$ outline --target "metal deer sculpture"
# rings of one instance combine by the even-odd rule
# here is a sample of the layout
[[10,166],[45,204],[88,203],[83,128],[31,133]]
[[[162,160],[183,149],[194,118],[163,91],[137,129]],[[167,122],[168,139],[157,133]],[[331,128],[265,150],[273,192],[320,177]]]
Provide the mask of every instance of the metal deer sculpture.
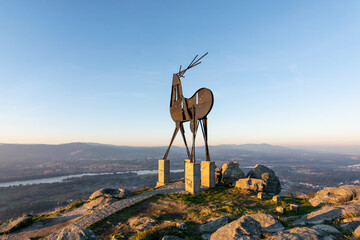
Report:
[[[197,60],[198,55],[197,54],[185,70],[181,70],[181,65],[178,73],[174,73],[173,76],[170,105],[170,113],[173,120],[176,124],[174,132],[168,148],[163,159],[167,159],[168,154],[171,146],[179,130],[182,135],[188,156],[191,162],[195,162],[195,140],[199,122],[203,133],[205,145],[206,160],[210,161],[208,146],[207,125],[207,114],[211,111],[213,104],[213,95],[210,89],[204,88],[197,90],[191,98],[184,98],[182,91],[182,85],[180,79],[182,76],[184,79],[184,75],[187,70],[196,66],[201,63],[200,61],[207,53],[198,59]],[[190,128],[193,135],[192,149],[190,155],[189,149],[187,145],[183,123],[190,121]]]

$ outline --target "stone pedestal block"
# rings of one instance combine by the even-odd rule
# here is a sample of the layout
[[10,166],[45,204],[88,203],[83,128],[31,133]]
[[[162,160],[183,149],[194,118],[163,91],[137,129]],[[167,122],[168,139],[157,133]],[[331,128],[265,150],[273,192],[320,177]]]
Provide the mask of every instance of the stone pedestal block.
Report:
[[206,161],[202,161],[201,164],[201,186],[208,187],[215,187],[215,162]]
[[192,163],[188,161],[185,160],[185,191],[186,191],[192,194],[195,194],[200,192],[200,164],[198,163]]
[[170,182],[170,160],[166,160],[160,159],[162,160],[158,160],[158,181],[157,186],[161,186],[166,184]]
[[274,197],[273,195],[272,201],[277,202],[275,203],[280,203],[280,196],[279,195],[275,195]]
[[285,208],[281,206],[277,206],[276,208],[276,212],[281,213],[281,214],[285,213],[286,209]]
[[290,211],[297,212],[299,207],[299,205],[294,204],[290,204]]
[[265,194],[262,192],[260,192],[257,194],[257,198],[260,199],[264,199],[265,198]]

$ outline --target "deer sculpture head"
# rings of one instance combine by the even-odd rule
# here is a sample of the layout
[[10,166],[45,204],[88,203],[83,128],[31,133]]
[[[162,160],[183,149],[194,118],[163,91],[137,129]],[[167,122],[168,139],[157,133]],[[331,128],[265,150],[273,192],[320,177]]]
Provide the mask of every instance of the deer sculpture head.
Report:
[[201,57],[197,59],[198,55],[193,59],[186,69],[182,70],[182,66],[180,66],[179,72],[173,74],[173,79],[171,95],[170,106],[170,111],[172,119],[176,122],[184,122],[189,121],[196,118],[200,120],[205,117],[210,111],[212,107],[213,103],[213,95],[211,91],[206,88],[202,88],[195,92],[195,93],[192,97],[188,98],[183,97],[181,80],[180,79],[185,77],[184,75],[187,70],[196,66],[200,64],[200,60],[208,54],[206,53]]

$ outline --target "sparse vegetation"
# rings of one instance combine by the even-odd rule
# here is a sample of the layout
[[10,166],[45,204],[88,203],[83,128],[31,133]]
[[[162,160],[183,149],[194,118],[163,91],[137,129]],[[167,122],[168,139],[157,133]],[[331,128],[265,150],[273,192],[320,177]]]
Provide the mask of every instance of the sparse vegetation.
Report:
[[[97,235],[104,239],[109,239],[121,232],[126,239],[160,239],[166,234],[176,235],[185,239],[201,239],[202,234],[198,228],[200,224],[206,222],[211,218],[223,216],[228,216],[230,220],[234,220],[243,215],[262,212],[271,214],[282,220],[287,217],[297,217],[315,210],[305,199],[289,197],[281,197],[281,202],[277,204],[271,200],[271,197],[261,200],[249,191],[245,191],[232,187],[231,188],[219,186],[205,191],[196,195],[173,194],[157,195],[120,211],[96,223],[89,227]],[[138,233],[128,225],[128,219],[141,216],[150,216],[154,218],[158,221],[158,226],[149,230]],[[282,214],[276,212],[276,206],[284,206],[288,211],[290,204],[296,204],[300,206],[298,212],[289,212]],[[180,231],[173,225],[169,226],[169,221],[174,224],[177,222],[186,222],[187,230]]]
[[26,227],[31,225],[35,220],[33,216],[25,214],[23,216],[15,220],[12,220],[7,223],[9,224],[8,226],[9,228],[3,232],[0,233],[0,235],[7,234],[14,232],[20,229],[22,229]]
[[129,240],[145,240],[160,239],[165,235],[176,235],[180,237],[184,237],[184,234],[180,233],[179,232],[174,223],[173,225],[169,226],[160,226],[144,231],[138,233],[130,237]]

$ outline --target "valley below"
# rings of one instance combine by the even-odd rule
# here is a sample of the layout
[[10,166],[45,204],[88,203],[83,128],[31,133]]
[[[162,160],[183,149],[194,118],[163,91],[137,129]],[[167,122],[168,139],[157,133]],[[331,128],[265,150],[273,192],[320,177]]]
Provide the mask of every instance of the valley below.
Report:
[[[0,180],[2,184],[15,181],[41,179],[78,174],[89,174],[79,177],[74,177],[57,182],[0,187],[0,221],[5,221],[11,218],[15,218],[25,213],[36,214],[53,210],[77,201],[87,199],[91,193],[101,188],[123,188],[131,190],[155,187],[157,180],[157,161],[162,158],[165,147],[150,148],[122,147],[97,144],[73,143],[61,145],[0,145]],[[283,195],[288,194],[299,195],[308,194],[326,187],[347,184],[360,184],[360,155],[354,154],[321,153],[262,144],[258,145],[250,144],[246,145],[223,145],[210,147],[211,158],[219,168],[225,162],[237,161],[245,174],[257,164],[262,164],[274,170],[281,182]],[[178,147],[173,147],[168,158],[171,162],[171,169],[181,171],[170,174],[172,179],[179,179],[183,177],[184,159],[186,155],[185,149]],[[198,148],[197,161],[204,160],[203,148]],[[149,174],[139,174],[130,171],[140,171],[142,170],[155,170]]]

